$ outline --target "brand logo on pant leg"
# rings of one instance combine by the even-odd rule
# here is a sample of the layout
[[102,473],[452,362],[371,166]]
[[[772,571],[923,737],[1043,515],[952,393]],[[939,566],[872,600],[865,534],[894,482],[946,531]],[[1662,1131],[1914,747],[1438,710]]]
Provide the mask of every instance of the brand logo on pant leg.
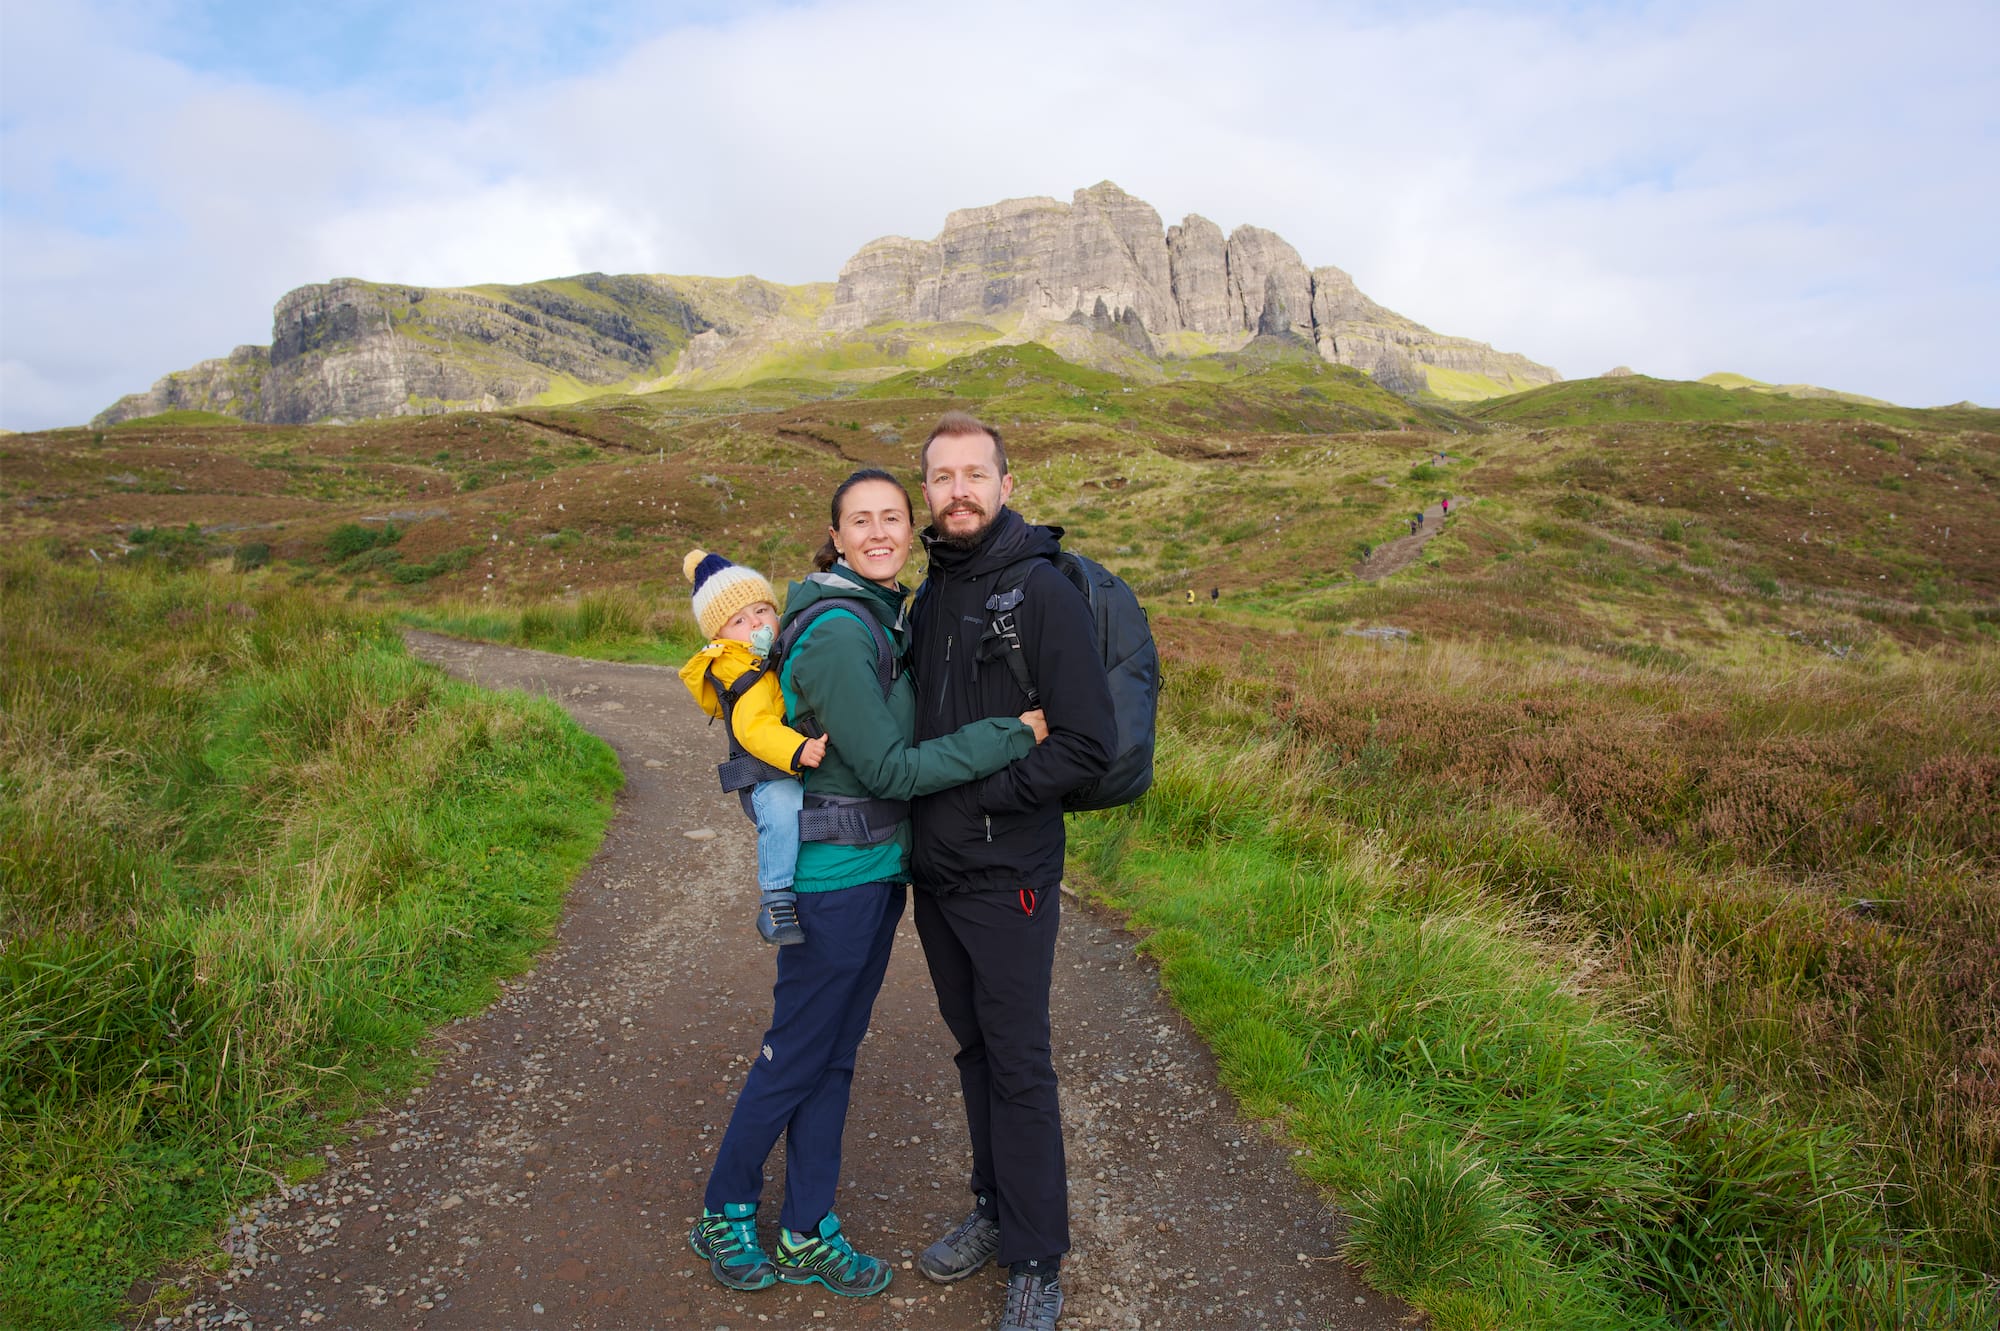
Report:
[[762,1047],[761,1051],[763,1058],[767,1061],[775,1061],[775,1054],[770,1044],[766,1043]]

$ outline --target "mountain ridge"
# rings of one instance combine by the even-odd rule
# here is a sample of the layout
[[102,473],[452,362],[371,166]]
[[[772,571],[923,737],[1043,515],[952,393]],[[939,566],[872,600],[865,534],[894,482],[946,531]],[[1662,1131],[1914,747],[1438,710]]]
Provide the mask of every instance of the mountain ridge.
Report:
[[1040,342],[1070,359],[1146,378],[1171,378],[1171,360],[1237,350],[1259,335],[1295,338],[1330,363],[1357,367],[1403,395],[1475,401],[1561,380],[1556,370],[1472,339],[1441,335],[1368,299],[1343,269],[1308,266],[1281,236],[1247,223],[1228,234],[1198,214],[1165,228],[1154,208],[1107,181],[1076,191],[1070,204],[1041,196],[953,211],[935,240],[880,236],[851,255],[835,282],[786,286],[759,279],[589,273],[525,284],[433,288],[341,278],[288,291],[274,307],[272,341],[173,372],[97,415],[95,427],[176,410],[212,411],[259,423],[305,424],[566,402],[601,393],[669,387],[724,387],[792,373],[856,382],[933,366],[988,343]]

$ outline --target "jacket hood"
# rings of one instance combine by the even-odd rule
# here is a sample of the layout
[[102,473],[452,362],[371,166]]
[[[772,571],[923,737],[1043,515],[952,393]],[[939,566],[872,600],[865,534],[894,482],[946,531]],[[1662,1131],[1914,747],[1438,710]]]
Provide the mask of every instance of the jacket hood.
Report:
[[697,702],[710,717],[722,717],[721,704],[707,678],[709,667],[715,666],[719,675],[726,676],[725,683],[753,666],[755,659],[748,645],[732,640],[716,640],[708,643],[681,667],[679,676]]
[[933,568],[941,569],[954,577],[971,576],[996,571],[1030,557],[1053,558],[1060,550],[1061,527],[1030,524],[1011,508],[1003,506],[978,543],[969,549],[956,546],[939,538],[935,525],[926,528],[921,535]]
[[857,599],[871,606],[882,625],[895,632],[898,638],[906,627],[905,610],[909,593],[899,582],[894,588],[886,588],[861,577],[843,562],[837,562],[830,570],[814,573],[789,585],[781,625],[786,625],[809,606],[821,600],[837,598]]

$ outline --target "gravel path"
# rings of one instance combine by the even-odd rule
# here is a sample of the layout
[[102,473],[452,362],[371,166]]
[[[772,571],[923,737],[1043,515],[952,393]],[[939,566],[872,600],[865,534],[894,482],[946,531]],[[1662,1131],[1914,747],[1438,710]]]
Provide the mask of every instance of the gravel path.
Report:
[[[141,1325],[262,1328],[986,1327],[998,1317],[998,1276],[939,1288],[915,1273],[909,1259],[966,1209],[968,1157],[952,1064],[908,913],[856,1077],[840,1206],[850,1237],[898,1265],[886,1295],[857,1302],[809,1285],[739,1295],[715,1284],[685,1242],[719,1134],[768,1015],[772,952],[753,933],[754,832],[713,778],[722,749],[672,673],[409,634],[412,652],[480,685],[550,694],[619,753],[628,781],[602,849],[573,889],[556,943],[486,1011],[440,1031],[438,1073],[407,1098],[368,1117],[317,1178],[248,1207],[228,1230],[229,1271],[203,1280],[179,1316]],[[1385,1328],[1401,1325],[1408,1310],[1363,1287],[1334,1255],[1340,1220],[1289,1168],[1288,1148],[1237,1115],[1205,1049],[1158,992],[1154,970],[1114,921],[1070,899],[1059,945],[1053,1010],[1071,1171],[1075,1249],[1065,1267],[1066,1328]],[[772,1183],[763,1213],[773,1217],[781,1182]]]

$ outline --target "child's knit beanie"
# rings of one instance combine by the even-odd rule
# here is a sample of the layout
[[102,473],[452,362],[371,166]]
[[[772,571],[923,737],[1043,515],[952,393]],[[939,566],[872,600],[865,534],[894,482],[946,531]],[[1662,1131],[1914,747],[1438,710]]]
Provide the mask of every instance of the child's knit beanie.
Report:
[[713,640],[727,622],[739,612],[760,602],[768,602],[775,607],[779,603],[769,582],[755,570],[734,563],[720,555],[697,549],[689,552],[684,560],[684,573],[693,584],[691,609],[703,634]]

